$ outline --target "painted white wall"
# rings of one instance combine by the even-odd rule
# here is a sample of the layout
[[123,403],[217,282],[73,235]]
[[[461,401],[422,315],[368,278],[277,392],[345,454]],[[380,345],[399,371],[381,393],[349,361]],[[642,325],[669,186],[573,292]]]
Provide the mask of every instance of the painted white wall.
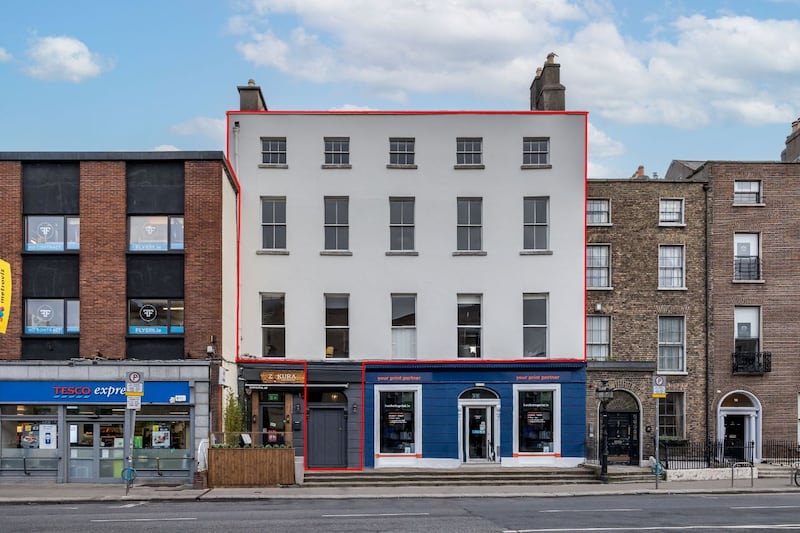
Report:
[[[456,298],[459,293],[482,293],[483,359],[521,359],[523,346],[522,301],[524,293],[549,293],[549,353],[551,358],[582,358],[584,350],[584,272],[585,114],[503,113],[407,114],[335,114],[266,113],[232,113],[229,126],[239,123],[238,146],[232,133],[230,149],[241,185],[241,354],[261,355],[260,293],[286,293],[287,358],[316,360],[325,358],[324,293],[349,293],[351,359],[391,359],[391,293],[417,293],[417,359],[456,359]],[[456,197],[483,197],[483,256],[452,256],[456,248]],[[523,230],[523,197],[550,196],[550,255],[521,255]],[[350,257],[323,256],[323,197],[349,196]],[[389,248],[389,200],[391,196],[415,196],[415,257],[385,256]],[[261,196],[285,196],[287,200],[287,255],[257,255],[261,247]],[[522,170],[522,138],[549,137],[552,169]],[[483,170],[454,170],[457,137],[483,137]],[[351,169],[321,169],[325,136],[350,137]],[[415,137],[416,170],[387,169],[390,137]],[[287,137],[287,169],[259,168],[262,137]]]

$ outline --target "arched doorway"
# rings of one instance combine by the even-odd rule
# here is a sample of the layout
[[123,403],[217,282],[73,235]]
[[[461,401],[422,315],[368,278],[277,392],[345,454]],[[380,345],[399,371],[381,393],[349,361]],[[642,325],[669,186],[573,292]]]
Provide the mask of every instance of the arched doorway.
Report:
[[[639,404],[635,396],[625,390],[615,389],[613,398],[607,405],[609,464],[639,465],[641,456],[640,447],[640,411]],[[602,420],[598,412],[598,428]]]
[[761,404],[755,396],[745,391],[733,391],[724,396],[720,401],[717,413],[717,441],[721,441],[723,459],[730,461],[742,461],[761,462]]
[[498,460],[500,444],[499,439],[500,431],[500,400],[497,393],[487,388],[478,387],[465,390],[458,397],[459,419],[459,457],[463,463],[490,463]]

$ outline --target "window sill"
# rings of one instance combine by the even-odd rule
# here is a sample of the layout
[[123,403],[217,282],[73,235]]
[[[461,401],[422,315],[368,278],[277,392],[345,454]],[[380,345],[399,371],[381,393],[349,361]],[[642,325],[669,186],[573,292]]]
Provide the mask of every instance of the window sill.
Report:
[[526,165],[524,164],[520,166],[521,170],[527,170],[548,169],[552,169],[552,165],[551,164],[531,165]]
[[587,285],[586,290],[601,291],[612,291],[614,290],[613,286],[595,287],[588,287]]
[[488,252],[484,251],[454,251],[456,252],[452,252],[452,256],[486,256]]
[[352,256],[353,254],[350,250],[324,250],[319,252],[321,256]]
[[455,166],[454,164],[454,169],[459,170],[480,170],[485,169],[485,165],[483,164],[456,164]]
[[50,250],[29,250],[27,249],[22,251],[22,255],[79,255],[80,251],[79,249]]
[[734,203],[733,202],[732,207],[764,207],[767,206],[763,203]]
[[256,255],[288,255],[290,254],[289,250],[283,249],[261,249],[256,251]]
[[660,222],[658,227],[672,227],[685,228],[687,224],[683,223],[670,223]]
[[258,165],[258,168],[263,169],[289,169],[288,164],[263,164],[263,163]]
[[519,255],[524,256],[534,256],[553,255],[553,250],[523,250],[519,252]]
[[184,249],[158,250],[134,250],[126,249],[126,254],[130,254],[157,255],[165,255],[169,254],[178,255],[183,255],[185,251]]
[[611,223],[587,223],[587,227],[611,227],[614,225]]
[[740,280],[734,279],[731,283],[738,284],[765,284],[765,280],[761,279],[755,280]]
[[352,168],[352,164],[322,164],[320,169],[350,169]]
[[419,167],[415,164],[387,164],[386,167],[388,169],[416,169]]
[[688,291],[687,287],[683,286],[685,287],[658,287],[659,292],[660,291]]
[[684,370],[682,371],[663,370],[659,369],[656,373],[665,375],[682,376],[688,376],[688,372]]
[[384,253],[387,256],[418,256],[420,252],[414,251],[388,251]]

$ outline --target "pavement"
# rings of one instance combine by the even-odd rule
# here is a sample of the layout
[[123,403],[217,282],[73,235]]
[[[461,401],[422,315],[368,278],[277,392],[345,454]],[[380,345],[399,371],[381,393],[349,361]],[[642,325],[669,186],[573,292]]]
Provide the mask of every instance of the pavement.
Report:
[[45,503],[169,501],[173,500],[220,501],[253,500],[306,499],[368,499],[483,497],[551,497],[656,494],[781,493],[800,493],[800,489],[785,478],[765,478],[752,480],[748,479],[689,481],[659,481],[657,489],[655,482],[637,482],[598,484],[585,483],[524,485],[423,487],[417,486],[381,488],[371,487],[305,487],[301,485],[270,487],[197,489],[190,485],[158,485],[148,482],[136,483],[127,491],[124,483],[59,483],[35,480],[0,480],[0,504]]

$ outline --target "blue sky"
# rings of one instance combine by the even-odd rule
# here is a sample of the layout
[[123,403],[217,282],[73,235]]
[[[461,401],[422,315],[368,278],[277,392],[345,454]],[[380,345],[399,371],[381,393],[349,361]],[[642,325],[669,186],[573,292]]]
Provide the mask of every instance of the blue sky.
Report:
[[225,112],[238,106],[237,86],[252,78],[261,86],[270,109],[527,110],[529,82],[550,51],[558,53],[568,109],[590,112],[590,177],[628,177],[642,164],[648,174],[665,172],[672,159],[778,160],[793,121],[800,115],[800,0],[727,1],[513,0],[143,0],[128,2],[99,0],[3,0],[0,11],[0,151],[223,150]]

